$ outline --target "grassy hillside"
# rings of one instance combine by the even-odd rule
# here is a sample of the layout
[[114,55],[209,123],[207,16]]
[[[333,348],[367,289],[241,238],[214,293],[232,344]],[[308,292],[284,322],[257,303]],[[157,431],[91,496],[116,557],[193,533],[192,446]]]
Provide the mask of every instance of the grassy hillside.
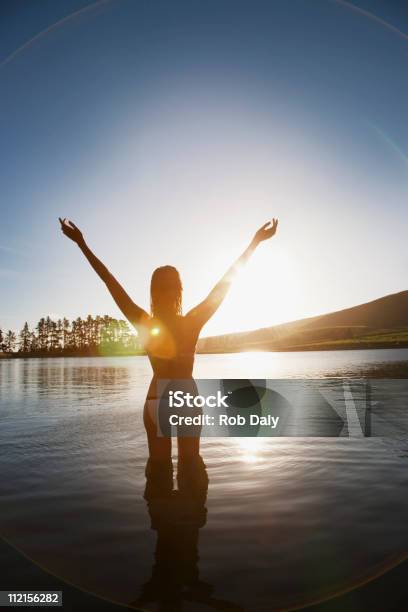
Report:
[[327,314],[272,327],[264,328],[252,331],[205,338],[199,342],[199,352],[231,352],[249,350],[317,350],[366,348],[408,347],[408,290],[399,293],[383,297],[368,303]]

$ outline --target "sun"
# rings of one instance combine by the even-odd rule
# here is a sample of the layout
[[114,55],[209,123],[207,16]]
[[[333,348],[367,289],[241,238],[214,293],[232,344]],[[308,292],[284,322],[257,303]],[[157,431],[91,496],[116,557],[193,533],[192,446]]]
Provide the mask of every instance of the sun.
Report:
[[241,269],[221,310],[214,323],[213,328],[215,333],[229,333],[266,327],[303,317],[305,310],[305,295],[299,290],[302,284],[299,278],[300,272],[292,255],[280,246],[272,244],[270,250],[268,245],[256,252],[245,268]]

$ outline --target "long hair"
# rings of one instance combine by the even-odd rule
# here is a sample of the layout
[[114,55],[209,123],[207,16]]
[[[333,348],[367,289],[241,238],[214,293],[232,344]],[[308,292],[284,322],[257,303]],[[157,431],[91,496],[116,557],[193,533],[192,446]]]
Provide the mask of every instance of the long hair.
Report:
[[175,314],[180,315],[182,312],[182,285],[179,273],[175,267],[167,265],[155,269],[152,275],[150,288],[151,296],[151,315],[160,318],[166,318],[166,316]]

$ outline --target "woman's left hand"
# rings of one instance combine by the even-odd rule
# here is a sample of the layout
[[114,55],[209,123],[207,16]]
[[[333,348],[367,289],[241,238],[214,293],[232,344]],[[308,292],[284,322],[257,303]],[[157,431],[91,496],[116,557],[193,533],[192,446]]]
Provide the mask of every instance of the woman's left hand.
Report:
[[273,218],[272,221],[269,221],[262,226],[256,233],[253,240],[255,244],[259,244],[261,242],[269,239],[274,236],[277,230],[278,224],[278,219]]

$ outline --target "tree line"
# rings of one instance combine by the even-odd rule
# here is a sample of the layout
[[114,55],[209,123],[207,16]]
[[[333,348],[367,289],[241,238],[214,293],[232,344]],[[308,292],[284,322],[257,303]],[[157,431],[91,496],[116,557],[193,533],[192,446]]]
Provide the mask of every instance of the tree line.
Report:
[[66,318],[54,320],[49,317],[41,318],[32,330],[26,321],[20,332],[16,334],[13,330],[3,331],[0,327],[0,352],[11,354],[34,355],[60,355],[137,354],[143,351],[135,331],[131,330],[127,322],[107,316],[94,316],[88,315],[86,319],[79,317],[71,321]]

